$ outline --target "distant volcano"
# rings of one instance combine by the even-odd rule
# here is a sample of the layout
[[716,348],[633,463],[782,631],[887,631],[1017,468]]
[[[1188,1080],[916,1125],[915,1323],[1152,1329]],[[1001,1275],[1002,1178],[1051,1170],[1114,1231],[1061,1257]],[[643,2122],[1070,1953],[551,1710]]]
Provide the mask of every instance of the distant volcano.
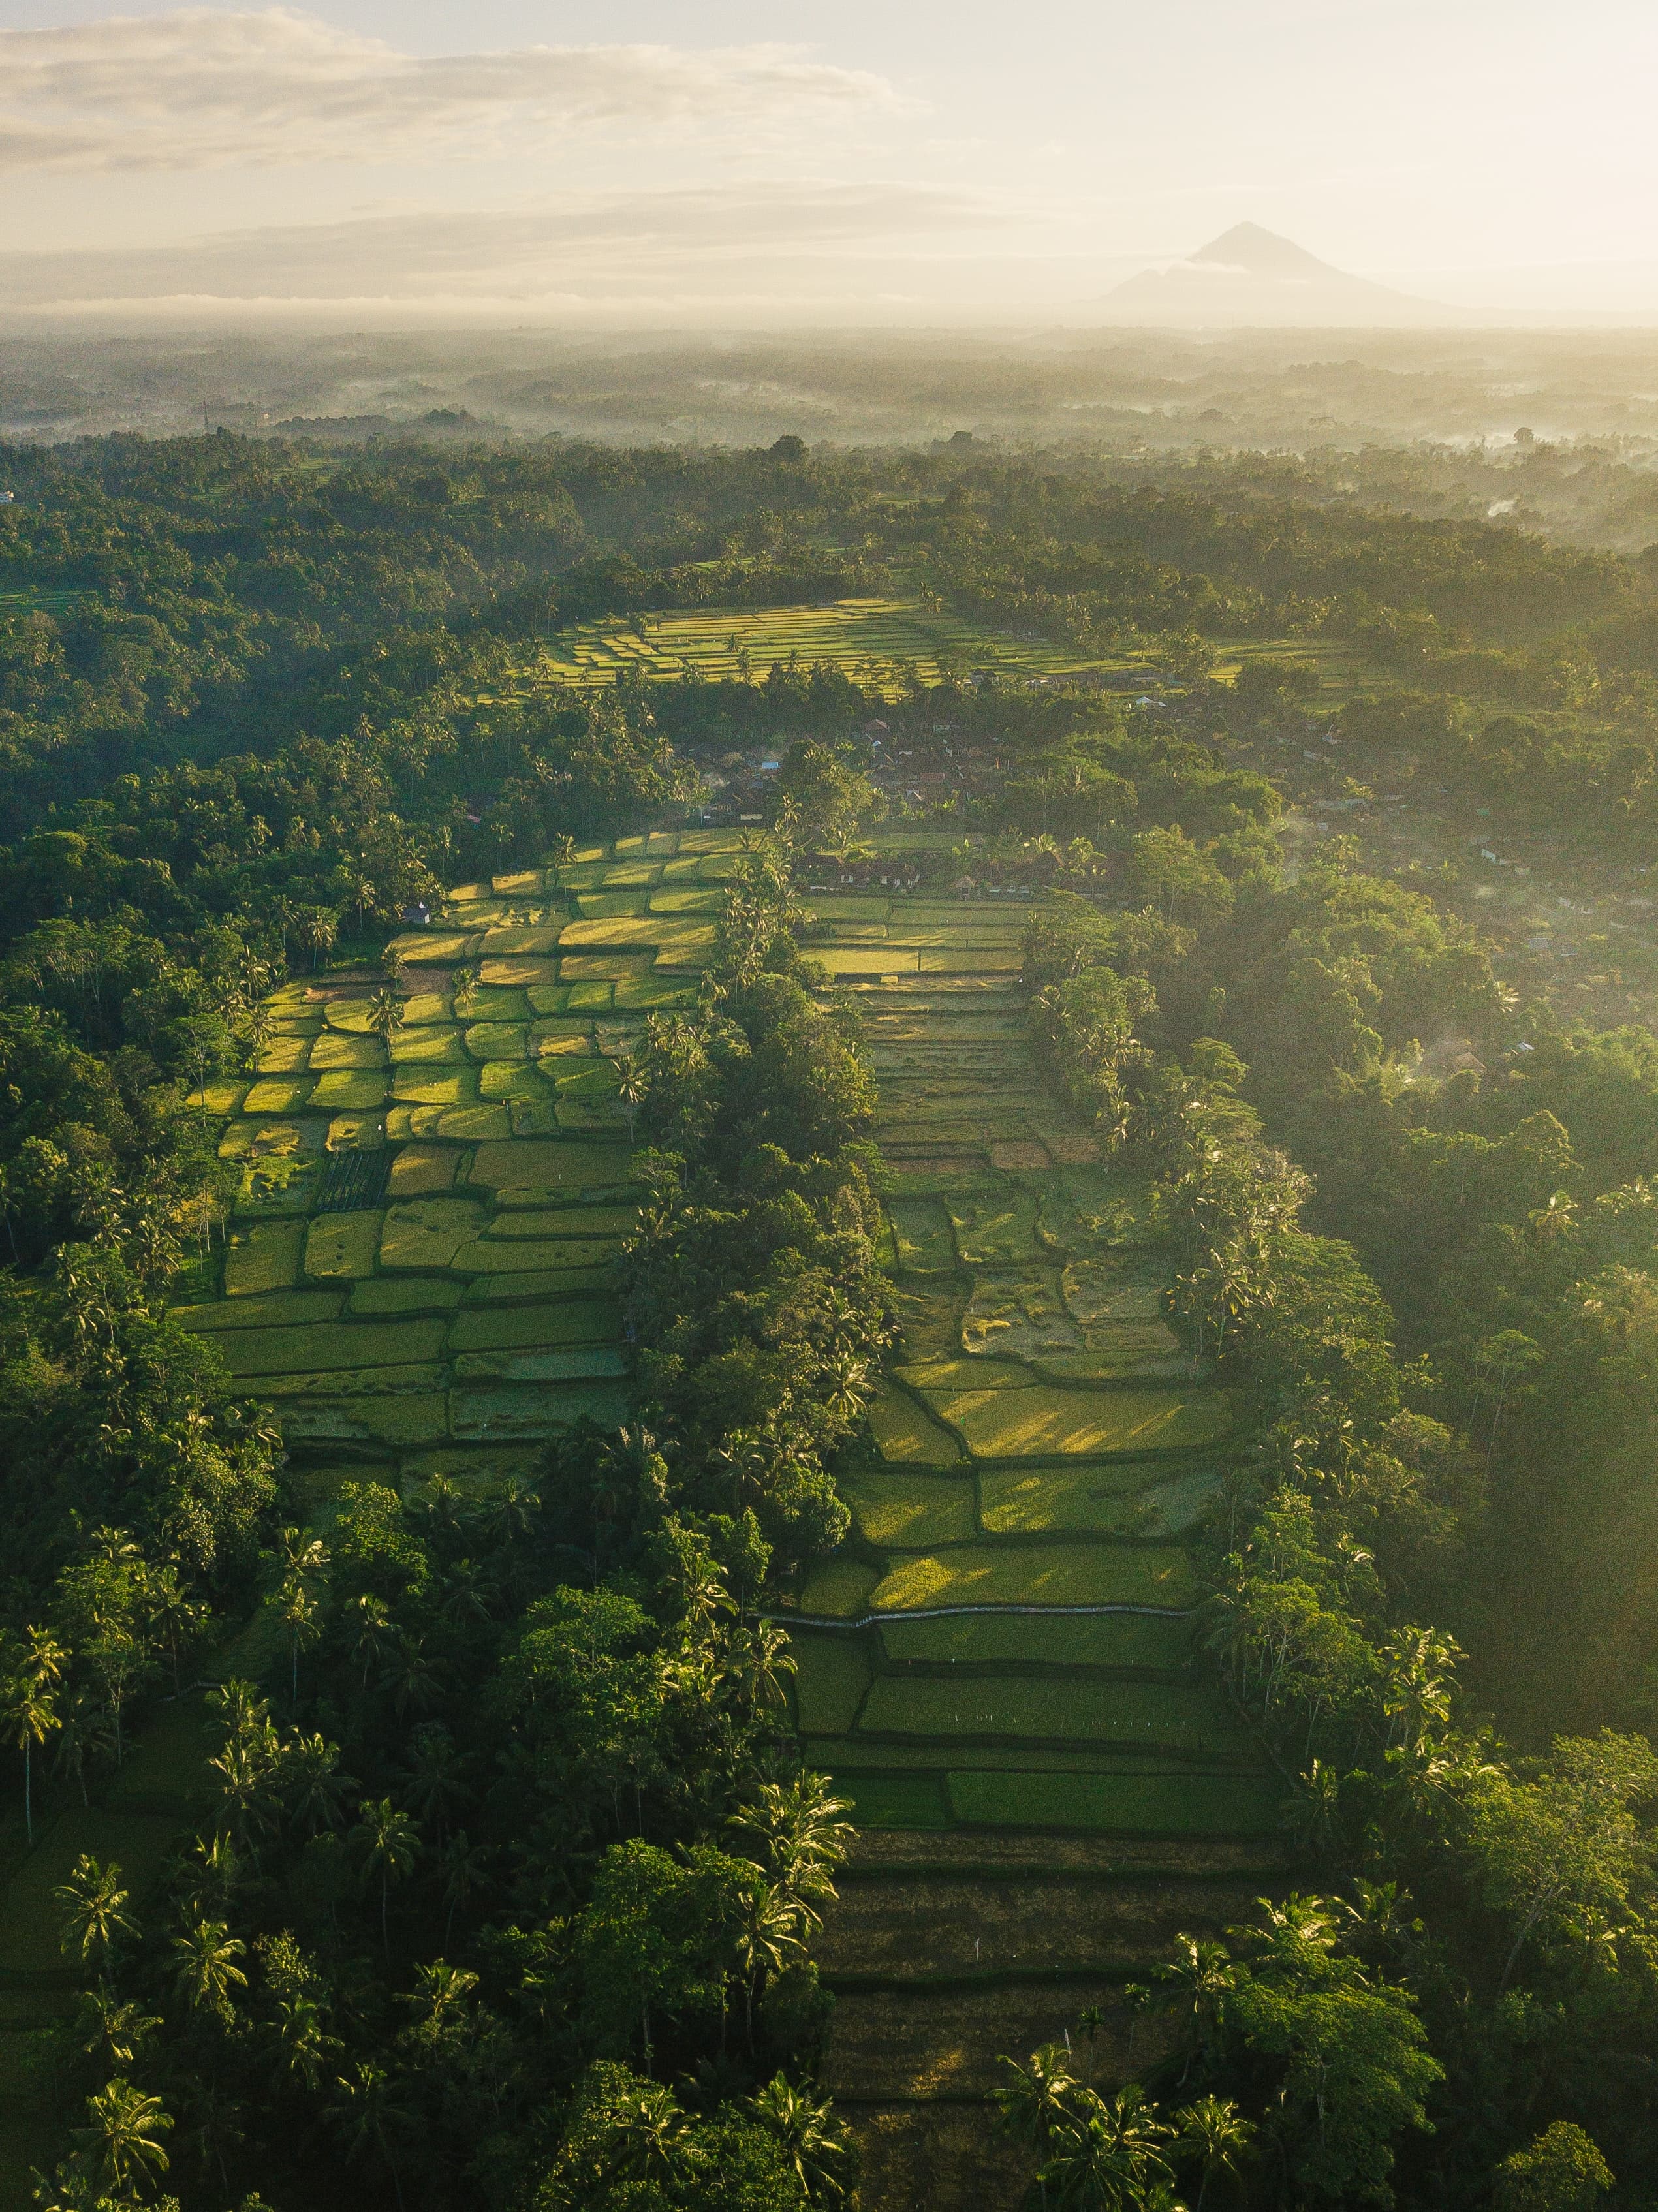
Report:
[[1166,269],[1147,269],[1122,283],[1096,304],[1105,321],[1169,326],[1318,326],[1454,325],[1469,319],[1462,312],[1406,295],[1335,268],[1291,242],[1251,222],[1242,222]]

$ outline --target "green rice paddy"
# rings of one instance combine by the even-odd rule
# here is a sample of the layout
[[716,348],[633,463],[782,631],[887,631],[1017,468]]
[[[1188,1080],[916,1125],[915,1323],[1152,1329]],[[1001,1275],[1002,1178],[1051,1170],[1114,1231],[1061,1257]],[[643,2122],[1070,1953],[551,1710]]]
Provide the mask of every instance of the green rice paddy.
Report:
[[[217,1347],[234,1376],[275,1406],[298,1471],[326,1465],[333,1486],[353,1466],[404,1483],[423,1480],[440,1452],[450,1476],[489,1480],[537,1455],[549,1437],[584,1418],[613,1426],[628,1418],[629,1364],[614,1285],[616,1254],[636,1219],[638,1194],[617,1073],[652,1011],[691,1002],[713,934],[709,906],[738,838],[666,834],[586,850],[571,867],[519,870],[457,889],[432,925],[392,940],[403,967],[404,1017],[386,1042],[374,1030],[371,1000],[383,978],[369,969],[291,981],[270,1000],[272,1026],[251,1080],[210,1083],[191,1103],[218,1122],[222,1156],[240,1164],[242,1182],[214,1297],[197,1285],[179,1318]],[[646,907],[671,866],[680,901],[656,915]],[[452,971],[465,963],[482,978],[457,996]]]
[[872,690],[896,697],[905,680],[899,663],[913,663],[925,679],[985,669],[1011,676],[1058,678],[1089,670],[1129,665],[1119,658],[1091,656],[1064,645],[986,626],[926,606],[919,598],[848,598],[815,606],[705,610],[603,620],[571,626],[546,641],[541,663],[525,678],[596,684],[610,683],[625,671],[652,681],[737,677],[745,665],[758,676],[777,663],[823,661],[847,667]]
[[838,1553],[813,1565],[799,1588],[794,1698],[810,1759],[829,1771],[865,1826],[1031,1829],[1201,1839],[1269,1832],[1277,1826],[1283,1789],[1194,1659],[1192,1613],[1205,1594],[1185,1539],[1218,1498],[1240,1410],[1181,1346],[1165,1313],[1173,1256],[1157,1243],[1145,1176],[1102,1159],[1097,1141],[1049,1093],[1028,1054],[1017,970],[1023,912],[988,900],[875,896],[863,892],[812,897],[820,931],[811,949],[859,1003],[879,1087],[877,1132],[901,1337],[869,1413],[867,1444],[841,1477],[853,1527]]

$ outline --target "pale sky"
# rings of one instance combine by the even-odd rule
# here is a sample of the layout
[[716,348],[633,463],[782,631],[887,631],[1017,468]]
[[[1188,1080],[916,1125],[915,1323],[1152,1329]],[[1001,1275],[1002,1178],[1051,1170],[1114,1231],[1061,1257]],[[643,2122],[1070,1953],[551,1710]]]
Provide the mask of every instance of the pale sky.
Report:
[[160,5],[133,0],[118,16],[73,0],[0,0],[0,328],[251,313],[313,320],[605,324],[1077,320],[1118,279],[1250,219],[1345,268],[1447,301],[1539,309],[1658,310],[1658,10],[1643,0],[843,0],[832,10],[781,1],[327,0],[317,9]]

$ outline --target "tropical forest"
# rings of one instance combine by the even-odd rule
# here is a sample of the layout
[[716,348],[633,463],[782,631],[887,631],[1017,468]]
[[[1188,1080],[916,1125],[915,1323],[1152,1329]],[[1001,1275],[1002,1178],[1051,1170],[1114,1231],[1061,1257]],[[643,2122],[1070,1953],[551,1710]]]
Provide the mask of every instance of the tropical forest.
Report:
[[[1132,454],[957,437],[874,448],[471,437],[459,422],[331,441],[304,427],[0,444],[0,2209],[155,2212],[1634,2212],[1658,2203],[1658,550],[1397,465],[1191,447]],[[1528,433],[1502,470],[1538,481],[1568,461]]]

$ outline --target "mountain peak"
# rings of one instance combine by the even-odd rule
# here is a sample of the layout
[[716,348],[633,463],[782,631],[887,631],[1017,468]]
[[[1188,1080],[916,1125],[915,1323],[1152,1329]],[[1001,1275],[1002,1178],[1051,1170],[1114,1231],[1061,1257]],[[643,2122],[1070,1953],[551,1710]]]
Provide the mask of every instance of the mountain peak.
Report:
[[1248,221],[1234,226],[1186,258],[1165,267],[1145,270],[1116,287],[1101,304],[1109,321],[1225,327],[1281,325],[1359,326],[1443,325],[1464,319],[1455,312],[1412,298],[1326,263],[1292,241]]
[[1223,264],[1259,274],[1275,276],[1297,275],[1327,276],[1341,273],[1290,240],[1249,222],[1240,222],[1197,250],[1190,258],[1194,262]]

